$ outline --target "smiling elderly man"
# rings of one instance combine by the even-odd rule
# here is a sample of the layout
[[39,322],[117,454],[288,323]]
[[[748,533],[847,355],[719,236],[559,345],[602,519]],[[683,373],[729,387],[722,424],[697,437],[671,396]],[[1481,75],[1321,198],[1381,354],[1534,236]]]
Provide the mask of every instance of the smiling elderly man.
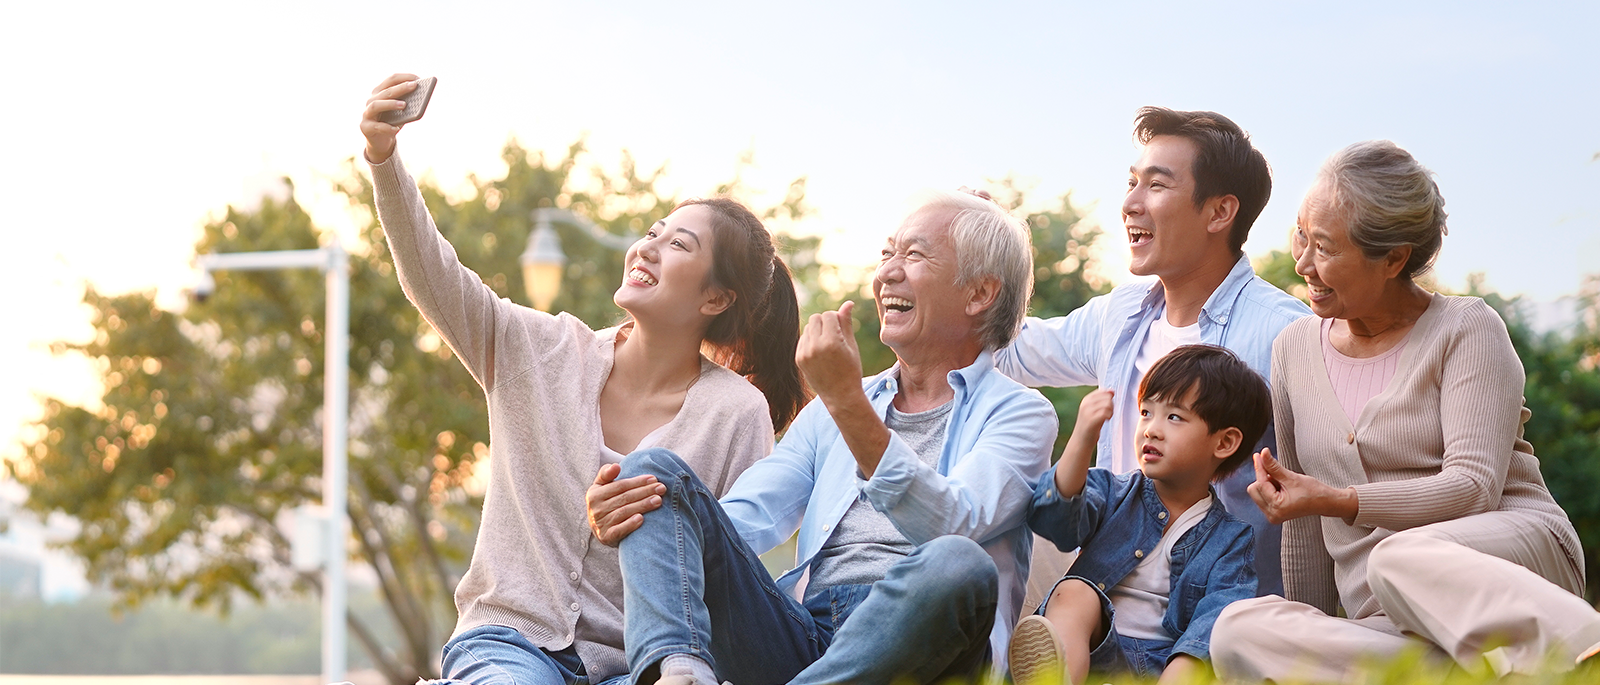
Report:
[[[796,358],[818,398],[803,410],[772,455],[749,468],[720,502],[676,455],[663,450],[644,450],[602,470],[589,494],[591,524],[602,543],[619,544],[625,587],[625,645],[635,682],[697,684],[929,682],[978,670],[993,655],[999,658],[1020,609],[1031,541],[1023,522],[1033,484],[1047,467],[1058,424],[1047,399],[994,371],[993,351],[1007,345],[1021,325],[1031,288],[1031,250],[1026,226],[990,201],[964,193],[930,193],[889,238],[873,282],[883,341],[899,360],[885,372],[864,379],[850,324],[852,303],[812,317],[802,336]],[[787,540],[799,529],[798,565],[774,582],[756,556]]]

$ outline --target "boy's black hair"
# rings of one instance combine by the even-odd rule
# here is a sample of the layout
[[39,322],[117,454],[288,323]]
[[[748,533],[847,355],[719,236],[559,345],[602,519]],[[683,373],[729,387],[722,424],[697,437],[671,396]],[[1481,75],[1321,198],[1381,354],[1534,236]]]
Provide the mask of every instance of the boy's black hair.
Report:
[[1160,400],[1180,403],[1193,387],[1195,391],[1194,402],[1190,409],[1202,419],[1212,433],[1231,427],[1242,432],[1242,439],[1237,450],[1218,465],[1212,480],[1220,480],[1238,469],[1251,454],[1268,427],[1272,417],[1270,392],[1262,377],[1229,350],[1220,346],[1196,344],[1179,347],[1156,362],[1145,375],[1139,387],[1139,400]]

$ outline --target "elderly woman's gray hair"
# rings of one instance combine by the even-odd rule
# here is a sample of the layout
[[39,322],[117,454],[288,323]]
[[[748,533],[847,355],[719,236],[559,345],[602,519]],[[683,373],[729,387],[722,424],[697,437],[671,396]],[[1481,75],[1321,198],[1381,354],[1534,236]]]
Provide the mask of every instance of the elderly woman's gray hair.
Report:
[[1025,318],[1033,284],[1033,257],[1030,231],[1024,221],[1012,215],[993,201],[966,192],[935,190],[919,194],[914,204],[918,209],[945,208],[955,212],[950,228],[959,264],[956,285],[966,287],[986,277],[996,278],[999,286],[994,303],[985,313],[978,333],[985,348],[992,350],[1003,348],[1015,338]]
[[1319,180],[1330,193],[1333,206],[1341,210],[1349,223],[1350,239],[1370,260],[1381,259],[1397,247],[1410,246],[1411,253],[1399,276],[1413,278],[1430,269],[1438,253],[1447,230],[1443,199],[1431,172],[1407,152],[1389,140],[1358,142],[1341,150],[1325,161],[1319,172]]

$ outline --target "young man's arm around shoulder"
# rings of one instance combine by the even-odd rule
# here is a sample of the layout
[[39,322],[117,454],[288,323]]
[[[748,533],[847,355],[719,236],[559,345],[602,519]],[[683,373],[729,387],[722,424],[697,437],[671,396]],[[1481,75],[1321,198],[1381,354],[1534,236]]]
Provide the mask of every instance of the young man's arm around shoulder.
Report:
[[1081,307],[1063,316],[1049,318],[1027,317],[1015,340],[995,353],[996,367],[1002,374],[1030,387],[1068,387],[1098,383],[1104,319],[1111,307],[1111,294],[1096,296]]

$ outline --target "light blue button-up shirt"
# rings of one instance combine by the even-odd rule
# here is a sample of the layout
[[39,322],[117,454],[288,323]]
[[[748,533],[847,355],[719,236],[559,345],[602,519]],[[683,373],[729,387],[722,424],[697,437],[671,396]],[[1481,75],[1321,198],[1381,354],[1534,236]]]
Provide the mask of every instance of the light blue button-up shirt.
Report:
[[[991,641],[994,656],[1000,661],[1023,601],[1032,541],[1025,521],[1035,484],[1047,468],[1058,425],[1052,406],[1042,395],[994,371],[994,355],[986,351],[971,365],[947,374],[955,395],[937,468],[928,465],[895,433],[871,478],[861,479],[855,457],[822,402],[815,399],[801,411],[771,456],[756,462],[740,476],[720,503],[749,547],[762,553],[787,540],[798,529],[797,566],[777,579],[780,588],[799,598],[802,577],[852,503],[862,495],[913,544],[920,545],[942,535],[962,535],[979,543],[995,562],[1000,576],[999,605]],[[875,413],[882,419],[898,391],[898,365],[862,382]]]
[[[1064,316],[1050,319],[1028,318],[1015,342],[995,355],[998,370],[1027,386],[1062,387],[1088,385],[1116,389],[1114,412],[1127,416],[1138,415],[1134,362],[1155,318],[1164,311],[1165,293],[1158,280],[1144,280],[1124,284]],[[1243,254],[1203,305],[1199,320],[1201,342],[1228,348],[1268,381],[1273,343],[1280,331],[1293,321],[1311,314],[1308,306],[1257,276]],[[1253,469],[1247,466],[1234,473],[1219,488],[1222,500],[1231,513],[1249,522],[1256,531],[1257,561],[1262,593],[1281,593],[1278,526],[1270,526],[1244,489],[1254,480]],[[1113,420],[1100,433],[1097,448],[1097,465],[1112,470]],[[1275,433],[1270,427],[1256,448],[1271,447],[1276,452]]]

